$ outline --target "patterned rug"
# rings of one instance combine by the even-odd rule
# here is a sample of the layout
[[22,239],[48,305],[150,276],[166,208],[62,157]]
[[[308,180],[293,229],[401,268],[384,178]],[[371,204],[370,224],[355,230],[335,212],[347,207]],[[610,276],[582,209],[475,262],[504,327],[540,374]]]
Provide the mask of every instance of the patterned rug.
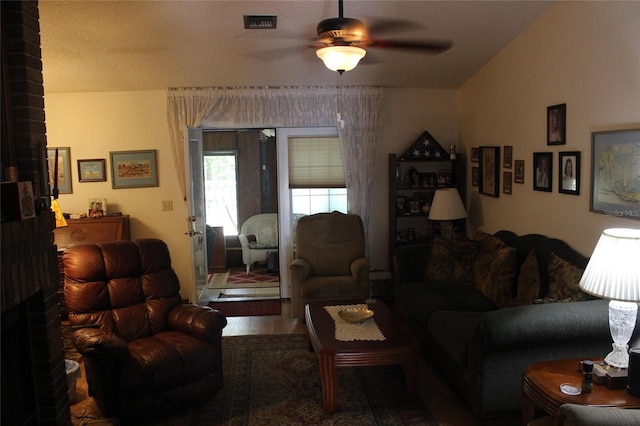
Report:
[[315,354],[307,349],[306,334],[288,334],[284,335],[268,335],[223,337],[223,366],[225,386],[211,401],[183,415],[149,424],[149,426],[169,425],[182,426],[241,426],[286,425],[290,426],[325,425],[441,425],[438,421],[420,402],[407,400],[405,395],[404,372],[400,366],[342,368],[338,370],[338,410],[332,415],[324,413],[321,407],[322,396],[318,362]]
[[279,274],[276,272],[269,272],[264,269],[258,269],[248,274],[244,273],[244,270],[233,270],[221,273],[214,273],[209,278],[209,283],[208,288],[213,289],[244,288],[264,288],[279,287]]

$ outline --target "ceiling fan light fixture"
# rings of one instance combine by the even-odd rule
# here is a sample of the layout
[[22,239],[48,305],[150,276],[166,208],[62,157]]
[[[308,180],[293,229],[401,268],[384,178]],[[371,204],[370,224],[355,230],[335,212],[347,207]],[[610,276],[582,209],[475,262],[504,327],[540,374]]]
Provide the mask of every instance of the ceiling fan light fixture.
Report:
[[316,55],[322,60],[327,68],[340,73],[354,69],[362,58],[366,55],[366,51],[361,48],[353,46],[330,46],[321,48],[316,51]]

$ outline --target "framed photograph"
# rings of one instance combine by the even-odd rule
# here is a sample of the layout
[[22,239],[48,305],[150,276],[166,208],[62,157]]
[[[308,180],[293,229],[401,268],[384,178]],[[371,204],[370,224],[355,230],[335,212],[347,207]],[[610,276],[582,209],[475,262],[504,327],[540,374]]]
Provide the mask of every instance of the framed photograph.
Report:
[[156,156],[156,150],[141,150],[137,151],[128,151],[110,152],[112,183],[112,189],[128,188],[153,187],[158,186],[158,174]]
[[525,161],[523,160],[515,160],[514,163],[514,183],[524,184],[525,178]]
[[512,181],[513,173],[510,171],[504,171],[503,174],[503,193],[508,194],[512,194]]
[[87,159],[85,160],[77,160],[78,166],[78,174],[79,182],[99,182],[106,181],[106,159]]
[[599,132],[592,133],[591,205],[590,211],[612,216],[640,220],[640,129]]
[[[71,172],[70,147],[47,147],[47,160],[49,172],[49,184],[52,192],[56,182],[57,184],[58,192],[61,194],[72,194],[72,177]],[[57,170],[57,177],[55,175]]]
[[499,190],[500,186],[499,182],[500,146],[486,146],[480,147],[479,178],[479,193],[495,197],[499,197]]
[[562,145],[566,144],[566,104],[560,104],[547,107],[547,145]]
[[107,200],[103,198],[90,198],[89,201],[88,212],[88,216],[93,218],[102,217],[107,215]]
[[512,168],[513,160],[512,161],[513,155],[513,146],[505,146],[504,148],[503,161],[503,168],[510,169]]
[[533,190],[552,192],[552,169],[553,153],[549,152],[542,153],[534,153],[533,156],[534,171],[533,182]]
[[475,166],[473,166],[472,169],[472,186],[478,187],[479,185],[479,167]]
[[579,195],[580,191],[580,152],[576,151],[570,152],[559,152],[559,192],[566,194]]
[[471,161],[474,162],[479,162],[479,148],[475,147],[472,147],[471,150]]

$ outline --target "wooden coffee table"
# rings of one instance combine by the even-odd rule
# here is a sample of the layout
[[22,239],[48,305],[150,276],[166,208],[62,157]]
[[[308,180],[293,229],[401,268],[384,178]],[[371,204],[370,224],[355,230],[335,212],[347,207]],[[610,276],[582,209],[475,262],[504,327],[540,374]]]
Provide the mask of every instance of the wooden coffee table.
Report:
[[[569,403],[593,406],[603,406],[625,408],[640,408],[640,398],[627,393],[626,389],[612,389],[604,385],[593,383],[592,393],[582,393],[578,395],[567,395],[560,391],[560,384],[569,383],[581,386],[582,375],[579,369],[580,359],[564,359],[534,363],[524,372],[522,382],[522,401],[523,411],[522,424],[526,425],[534,418],[536,406],[556,418],[560,407],[563,403]],[[603,360],[592,360],[597,363]]]
[[[368,306],[374,313],[374,318],[380,330],[386,339],[382,341],[339,341],[335,339],[335,328],[334,321],[324,307],[327,303],[315,302],[305,306],[305,316],[308,334],[309,342],[319,359],[323,398],[323,408],[327,413],[332,413],[336,410],[337,378],[337,367],[372,366],[394,364],[402,364],[405,370],[407,395],[409,399],[415,399],[416,378],[419,355],[419,348],[416,340],[401,322],[394,318],[388,307],[382,301]],[[338,303],[346,305],[364,303],[361,301],[347,301]]]

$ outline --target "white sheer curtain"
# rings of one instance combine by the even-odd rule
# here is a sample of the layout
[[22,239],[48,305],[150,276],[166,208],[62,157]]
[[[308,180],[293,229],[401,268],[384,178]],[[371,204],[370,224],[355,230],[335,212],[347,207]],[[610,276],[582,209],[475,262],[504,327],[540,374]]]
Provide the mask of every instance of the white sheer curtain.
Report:
[[372,87],[342,87],[307,86],[303,87],[242,87],[170,88],[168,92],[168,117],[171,141],[174,151],[175,161],[183,195],[186,196],[185,156],[184,151],[184,126],[211,128],[316,127],[337,126],[342,152],[348,196],[349,212],[361,216],[366,232],[368,228],[370,200],[373,182],[375,149],[377,131],[380,125],[383,93],[382,88]]

